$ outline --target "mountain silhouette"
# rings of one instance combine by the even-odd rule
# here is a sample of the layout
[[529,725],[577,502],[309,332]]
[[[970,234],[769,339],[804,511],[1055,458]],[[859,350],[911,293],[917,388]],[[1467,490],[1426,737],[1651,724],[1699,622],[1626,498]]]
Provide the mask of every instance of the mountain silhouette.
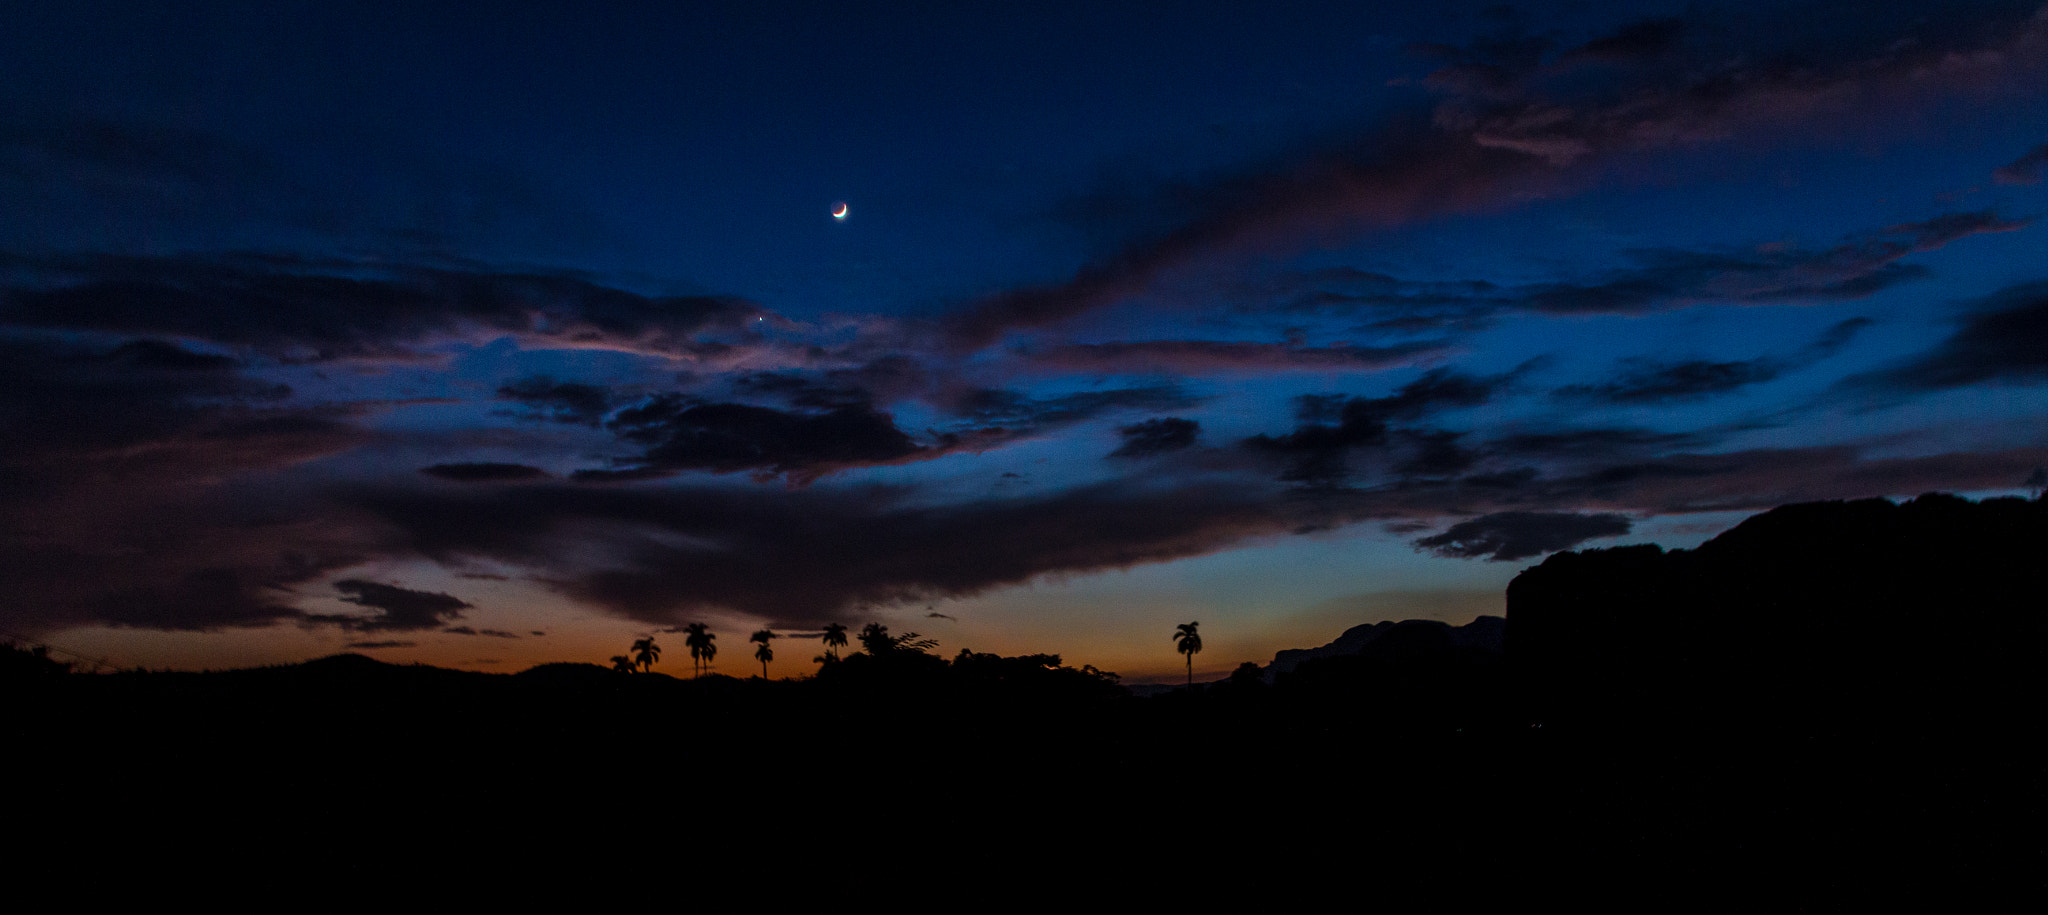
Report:
[[1788,505],[1751,518],[1690,551],[1634,546],[1560,553],[1514,578],[1507,591],[1507,652],[1539,718],[1611,725],[1707,717],[1753,725],[1896,716],[1993,718],[2020,712],[2040,682],[2048,624],[2039,588],[2038,558],[2048,538],[2048,505],[2011,498],[1974,502],[1936,493],[1898,504],[1881,499]]
[[1351,627],[1326,645],[1307,649],[1284,649],[1276,653],[1273,661],[1263,669],[1267,677],[1290,672],[1306,661],[1322,658],[1364,654],[1375,650],[1389,656],[1406,653],[1419,645],[1440,640],[1451,646],[1498,655],[1503,651],[1506,619],[1485,614],[1460,627],[1432,620],[1383,621]]

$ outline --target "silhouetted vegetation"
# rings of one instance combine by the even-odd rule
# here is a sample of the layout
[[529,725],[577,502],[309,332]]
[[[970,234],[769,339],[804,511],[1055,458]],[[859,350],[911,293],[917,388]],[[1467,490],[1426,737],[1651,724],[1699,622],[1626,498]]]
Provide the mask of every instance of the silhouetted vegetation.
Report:
[[651,672],[652,666],[659,661],[661,651],[653,637],[649,636],[633,642],[630,649],[632,661],[644,672]]
[[1178,625],[1177,630],[1173,637],[1178,652],[1184,655],[1186,661],[1188,685],[1192,688],[1192,656],[1202,650],[1202,642],[1197,630],[1199,622],[1191,622]]
[[708,670],[716,655],[715,634],[709,632],[707,624],[699,622],[689,624],[684,627],[686,635],[685,643],[692,655],[694,675],[700,677]]
[[773,639],[780,636],[770,630],[757,630],[749,639],[757,645],[755,653],[756,660],[760,661],[762,665],[762,676],[764,680],[768,678],[768,664],[773,658],[773,651],[769,643]]
[[69,663],[56,661],[48,656],[48,647],[39,645],[32,648],[23,648],[11,642],[0,643],[0,680],[10,681],[23,680],[38,680],[62,676],[71,672],[73,666]]
[[[1456,627],[1419,619],[1357,626],[1323,648],[1284,652],[1270,667],[1246,661],[1220,682],[1192,684],[1197,623],[1175,627],[1189,682],[1141,701],[1111,672],[1067,666],[1059,655],[933,654],[934,640],[870,623],[848,656],[846,626],[825,628],[826,663],[809,679],[767,679],[772,631],[754,633],[761,680],[710,674],[714,637],[703,623],[685,627],[697,675],[687,680],[650,672],[658,652],[650,636],[610,664],[546,664],[512,676],[383,664],[355,654],[240,672],[62,675],[65,666],[11,644],[2,654],[20,732],[66,753],[14,754],[29,763],[23,784],[123,785],[134,753],[148,754],[152,784],[176,784],[191,797],[304,797],[309,785],[430,805],[445,785],[505,798],[545,791],[629,795],[645,784],[815,785],[821,773],[883,806],[925,795],[999,807],[1019,821],[1004,836],[1059,847],[1078,816],[1126,816],[1156,797],[1229,844],[1257,829],[1278,868],[1311,869],[1428,846],[1472,869],[1536,871],[1626,861],[1622,879],[1648,887],[1695,886],[1705,873],[1734,886],[1794,867],[1843,873],[1898,864],[1995,874],[2025,869],[2041,848],[2031,826],[2044,792],[2038,756],[2048,623],[2033,562],[2048,544],[2048,505],[2013,498],[1975,503],[1936,494],[1898,505],[1881,501],[1793,505],[1757,516],[1690,551],[1638,546],[1557,554],[1518,575],[1507,591],[1507,614]],[[693,798],[701,822],[758,813]],[[1295,831],[1298,824],[1357,821],[1339,830]],[[816,792],[792,792],[792,814]],[[1916,824],[1938,824],[1938,846]]]

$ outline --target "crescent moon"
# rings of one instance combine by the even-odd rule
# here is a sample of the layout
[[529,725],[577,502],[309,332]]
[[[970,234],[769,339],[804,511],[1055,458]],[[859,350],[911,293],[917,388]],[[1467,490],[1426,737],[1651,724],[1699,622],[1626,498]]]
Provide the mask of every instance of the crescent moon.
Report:
[[848,206],[845,202],[841,202],[834,205],[831,215],[836,219],[845,219],[850,210]]

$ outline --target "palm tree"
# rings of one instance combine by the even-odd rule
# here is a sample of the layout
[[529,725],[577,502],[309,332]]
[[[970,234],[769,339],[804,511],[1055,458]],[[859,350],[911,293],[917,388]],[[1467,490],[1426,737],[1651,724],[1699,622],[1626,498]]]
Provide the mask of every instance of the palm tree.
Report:
[[1202,642],[1197,630],[1198,622],[1177,625],[1177,631],[1173,637],[1177,647],[1177,651],[1187,657],[1188,685],[1192,687],[1192,656],[1202,650]]
[[710,666],[711,659],[715,657],[716,649],[713,643],[715,635],[709,632],[707,623],[690,623],[683,628],[686,633],[686,644],[690,650],[696,670],[696,676],[701,676],[702,672]]
[[756,632],[750,637],[750,641],[759,644],[754,656],[763,664],[763,676],[764,682],[768,677],[768,662],[772,660],[773,654],[769,641],[780,636],[770,631],[765,629]]
[[636,671],[637,667],[634,661],[626,655],[614,656],[610,659],[612,663],[612,669],[617,672],[626,673],[632,673]]
[[838,660],[837,649],[844,647],[848,644],[847,629],[845,625],[834,622],[825,626],[822,635],[822,639],[826,649],[826,657],[834,661]]
[[635,641],[631,647],[633,661],[640,666],[643,671],[651,671],[652,665],[658,661],[661,652],[653,637],[649,636]]

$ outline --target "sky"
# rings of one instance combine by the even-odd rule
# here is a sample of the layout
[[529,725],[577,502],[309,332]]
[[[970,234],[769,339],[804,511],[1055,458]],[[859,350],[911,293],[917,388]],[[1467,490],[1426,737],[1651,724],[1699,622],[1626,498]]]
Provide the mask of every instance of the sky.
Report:
[[957,650],[1055,654],[1142,681],[1182,677],[1174,626],[1201,623],[1200,678],[1381,620],[1497,615],[1512,575],[1555,551],[1646,542],[1684,548],[1782,502],[1947,492],[2017,495],[2048,452],[2048,7],[2030,2],[1401,4],[1193,3],[691,4],[663,11],[430,1],[394,8],[276,1],[250,4],[68,3],[13,9],[0,41],[0,413],[0,632],[127,668],[229,668],[359,651],[386,661],[512,672],[546,661],[603,662],[647,634],[668,648],[658,671],[688,671],[678,626],[704,621],[720,636],[719,673],[757,673],[747,633],[776,630],[775,677],[810,673],[823,625],[880,623]]

